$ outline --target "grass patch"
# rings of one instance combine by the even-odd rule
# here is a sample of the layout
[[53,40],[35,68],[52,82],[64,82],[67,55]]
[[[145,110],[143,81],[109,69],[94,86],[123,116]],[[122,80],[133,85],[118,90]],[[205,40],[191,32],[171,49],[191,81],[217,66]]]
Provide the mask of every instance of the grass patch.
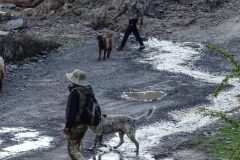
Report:
[[226,126],[228,127],[225,127],[221,128],[218,134],[211,136],[207,138],[208,143],[206,148],[207,152],[211,157],[225,159],[236,160],[240,160],[240,128],[238,127]]
[[86,37],[73,38],[67,37],[53,37],[50,39],[54,42],[61,44],[63,47],[64,48],[70,49],[75,48],[77,44],[83,44],[87,41]]

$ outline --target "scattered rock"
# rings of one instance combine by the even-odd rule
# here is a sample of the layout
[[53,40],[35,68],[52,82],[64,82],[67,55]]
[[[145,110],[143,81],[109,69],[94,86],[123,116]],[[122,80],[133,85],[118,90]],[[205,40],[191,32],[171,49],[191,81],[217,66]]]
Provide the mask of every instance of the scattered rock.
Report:
[[184,46],[190,47],[195,49],[199,49],[200,47],[200,45],[196,43],[188,42],[189,43],[185,43]]
[[24,7],[35,7],[40,4],[43,0],[1,0],[2,3],[11,3],[17,5],[15,6]]
[[167,31],[166,29],[166,33],[170,34],[170,33],[174,32],[168,29]]
[[29,18],[35,16],[37,13],[35,9],[33,8],[25,8],[27,9],[23,9],[21,13],[23,18]]
[[17,20],[12,20],[7,23],[7,29],[9,30],[13,30],[20,29],[24,27],[24,24],[23,19],[15,19]]
[[9,34],[9,32],[3,31],[0,30],[0,36],[4,36]]
[[14,70],[18,68],[17,65],[8,64],[6,67],[8,71],[10,71]]
[[195,18],[189,18],[184,20],[184,24],[185,26],[189,26],[195,23],[197,19]]
[[32,57],[28,60],[30,60],[30,62],[38,62],[38,58],[36,57]]
[[7,3],[0,3],[0,8],[11,9],[17,8],[16,7],[16,5],[15,4]]
[[212,132],[208,131],[202,133],[206,136],[207,136],[207,137],[212,135]]
[[162,159],[168,158],[172,156],[172,153],[166,152],[167,153],[163,153],[154,155],[154,158],[159,160]]
[[84,11],[80,8],[73,11],[73,13],[77,16],[81,16],[81,15],[83,12]]
[[0,11],[0,22],[8,20],[12,19],[11,18],[11,14],[9,13]]

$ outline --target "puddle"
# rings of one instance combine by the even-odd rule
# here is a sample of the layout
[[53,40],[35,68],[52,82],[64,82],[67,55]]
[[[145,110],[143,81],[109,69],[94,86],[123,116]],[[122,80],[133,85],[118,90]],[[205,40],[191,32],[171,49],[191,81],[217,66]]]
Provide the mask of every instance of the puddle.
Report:
[[143,91],[139,92],[122,92],[124,93],[120,96],[123,98],[131,100],[143,101],[145,102],[150,101],[157,100],[161,99],[164,95],[164,92],[160,91]]
[[[22,153],[34,150],[38,150],[44,148],[49,148],[51,145],[51,141],[54,139],[51,137],[43,135],[39,132],[36,130],[20,127],[15,127],[17,128],[11,127],[0,127],[0,138],[3,138],[1,139],[0,140],[0,159],[8,158],[14,156],[18,155]],[[14,142],[14,145],[9,146],[5,146],[6,144],[10,144],[8,143],[3,143],[6,142],[11,142],[9,141]],[[12,136],[6,136],[6,137],[2,134],[8,134]]]
[[[161,139],[166,136],[183,132],[187,133],[191,133],[206,125],[210,124],[216,120],[205,117],[197,113],[199,108],[203,108],[212,109],[218,111],[230,111],[239,107],[239,99],[240,87],[238,79],[232,79],[229,83],[235,87],[221,92],[217,98],[213,98],[210,94],[208,98],[211,102],[209,105],[200,105],[190,109],[174,111],[169,113],[176,121],[175,123],[169,122],[162,122],[156,123],[137,129],[136,134],[136,138],[140,144],[140,149],[139,156],[136,156],[135,151],[135,146],[126,136],[124,137],[125,141],[123,145],[118,148],[118,153],[102,148],[103,152],[99,152],[97,157],[100,157],[100,160],[154,160],[153,156],[150,149],[155,146],[161,145]],[[200,44],[190,43],[175,43],[168,41],[160,41],[153,38],[146,43],[148,54],[144,54],[144,58],[138,59],[138,62],[143,63],[148,63],[158,70],[162,71],[166,71],[174,73],[178,73],[187,75],[202,81],[217,84],[225,77],[221,75],[215,75],[200,70],[194,67],[193,62],[199,58],[200,58],[202,45]],[[117,133],[108,143],[109,145],[114,146],[120,141]],[[125,93],[123,97],[128,98],[137,97],[135,96],[129,96]],[[170,160],[172,158],[165,158]]]

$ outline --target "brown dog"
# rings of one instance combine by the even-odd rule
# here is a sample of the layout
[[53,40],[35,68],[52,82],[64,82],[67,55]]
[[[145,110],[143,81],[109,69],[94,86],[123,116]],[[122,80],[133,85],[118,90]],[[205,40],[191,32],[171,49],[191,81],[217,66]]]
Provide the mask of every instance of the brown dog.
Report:
[[112,39],[112,35],[102,36],[103,35],[98,35],[97,38],[99,50],[99,60],[101,60],[101,54],[103,49],[104,53],[103,60],[105,60],[106,56],[107,53],[107,58],[111,57],[110,56],[110,54],[112,50],[112,45],[113,41]]

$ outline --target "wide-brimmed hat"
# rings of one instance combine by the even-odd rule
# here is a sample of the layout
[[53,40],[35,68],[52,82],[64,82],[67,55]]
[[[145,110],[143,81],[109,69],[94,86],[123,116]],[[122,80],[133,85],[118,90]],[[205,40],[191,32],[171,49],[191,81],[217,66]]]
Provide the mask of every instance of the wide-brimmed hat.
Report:
[[66,73],[67,78],[73,83],[79,85],[86,85],[86,80],[85,73],[83,71],[76,69],[77,70],[72,71],[74,72]]

